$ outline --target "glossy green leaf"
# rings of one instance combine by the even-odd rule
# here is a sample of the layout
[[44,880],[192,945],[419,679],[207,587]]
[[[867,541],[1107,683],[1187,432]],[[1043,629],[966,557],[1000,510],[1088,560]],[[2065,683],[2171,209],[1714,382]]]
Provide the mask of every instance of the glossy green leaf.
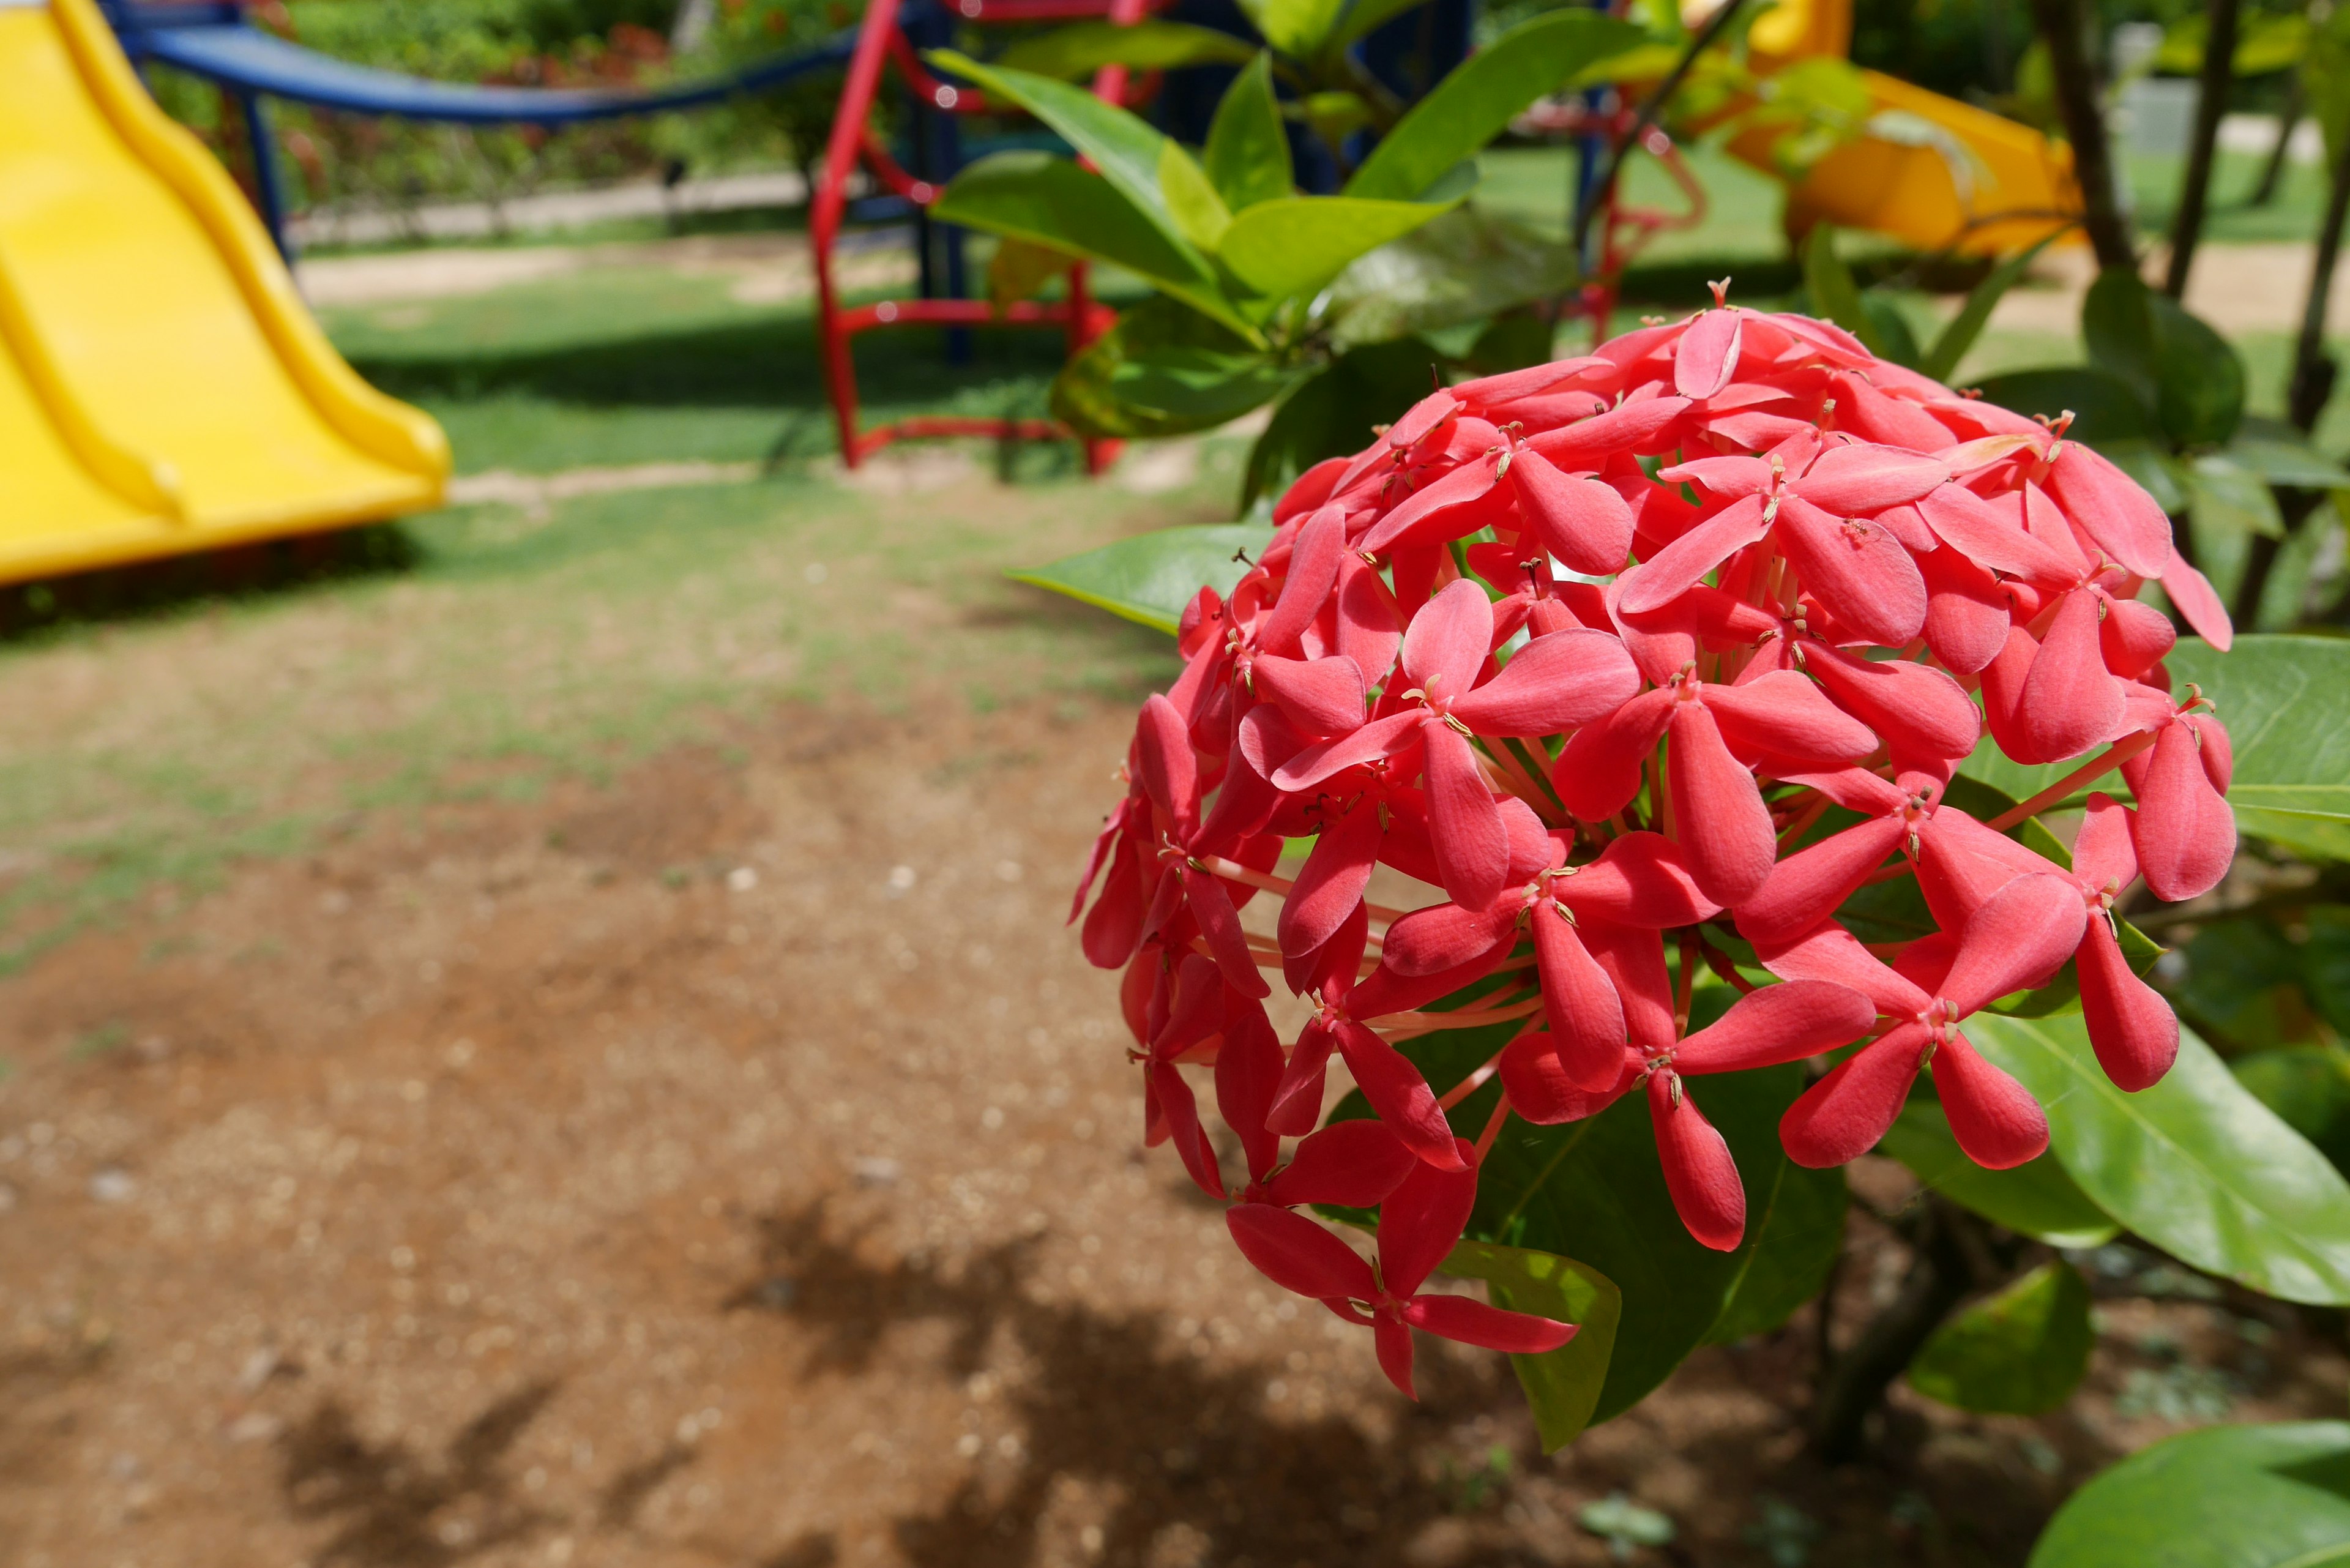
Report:
[[2183,1433],[2129,1456],[2085,1483],[2055,1515],[2031,1553],[2027,1568],[2343,1568],[2350,1563],[2350,1422],[2314,1421],[2274,1425],[2219,1427]]
[[[984,66],[952,50],[938,50],[929,56],[935,65],[982,88],[991,96],[1024,108],[1094,163],[1101,176],[1177,248],[1191,251],[1193,247],[1162,183],[1162,172],[1171,161],[1189,162],[1189,155],[1147,122],[1125,109],[1097,99],[1088,88],[1031,72]],[[1194,252],[1193,261],[1203,275],[1206,269]]]
[[2125,379],[2093,366],[2077,366],[2019,370],[1988,378],[1977,384],[1984,400],[2021,414],[2054,418],[2069,410],[2075,416],[2071,433],[2102,451],[2113,441],[2159,437],[2160,431],[2151,409]]
[[1353,348],[1295,386],[1279,406],[1249,454],[1240,506],[1245,511],[1258,497],[1278,493],[1312,464],[1326,458],[1357,452],[1372,440],[1374,425],[1390,422],[1428,391],[1439,355],[1424,339],[1405,337]]
[[1174,526],[1135,536],[1035,568],[1006,573],[1012,579],[1068,597],[1172,635],[1178,628],[1181,615],[1202,586],[1213,586],[1220,594],[1229,593],[1246,568],[1235,555],[1260,549],[1271,535],[1264,527],[1248,524]]
[[1850,1191],[1842,1168],[1813,1170],[1790,1163],[1781,1176],[1778,1192],[1721,1313],[1707,1334],[1707,1344],[1733,1344],[1779,1329],[1802,1306],[1822,1292],[1843,1246]]
[[[1690,1238],[1673,1207],[1663,1179],[1644,1096],[1629,1096],[1597,1116],[1563,1127],[1537,1127],[1513,1121],[1500,1134],[1482,1168],[1472,1234],[1546,1251],[1567,1251],[1613,1281],[1624,1295],[1624,1318],[1593,1419],[1606,1419],[1637,1404],[1708,1337],[1734,1298],[1795,1169],[1778,1144],[1777,1121],[1803,1086],[1800,1071],[1777,1068],[1690,1081],[1689,1091],[1730,1145],[1747,1190],[1747,1241],[1736,1252],[1713,1252]],[[1464,1101],[1455,1123],[1473,1129],[1490,1109],[1491,1089]],[[1447,1081],[1455,1081],[1474,1064],[1458,1063]],[[1441,1071],[1430,1062],[1432,1083]]]
[[1228,329],[1172,299],[1160,296],[1144,301],[1124,312],[1112,328],[1067,362],[1052,385],[1053,414],[1081,434],[1105,438],[1152,438],[1212,428],[1274,400],[1293,376]]
[[2322,1152],[2340,1169],[2350,1166],[2350,1054],[2338,1045],[2306,1045],[2256,1052],[2230,1061],[2230,1066],[2245,1087]]
[[2089,1198],[2120,1223],[2191,1265],[2287,1300],[2321,1304],[2350,1303],[2350,1184],[2310,1145],[2241,1085],[2208,1045],[2183,1027],[2178,1061],[2161,1082],[2134,1096],[2116,1088],[2097,1065],[2078,1016],[2016,1020],[1981,1012],[1967,1022],[1966,1033],[1988,1057],[2019,1079],[2046,1106],[2054,1153]]
[[1232,222],[1232,214],[1201,168],[1181,146],[1170,140],[1161,145],[1159,184],[1170,212],[1187,241],[1203,252],[1213,254],[1222,244]]
[[1921,372],[1938,380],[1947,380],[1979,337],[2000,299],[2023,276],[2039,254],[2064,233],[2060,231],[1998,264],[1970,294],[1960,310],[1946,324],[1918,364]]
[[2270,483],[2317,489],[2350,488],[2350,472],[2323,455],[2296,429],[2282,421],[2248,415],[2225,450],[2228,457]]
[[2150,290],[2132,268],[2108,266],[2100,271],[2085,296],[2080,319],[2089,363],[2127,384],[2148,408],[2158,400],[2160,382]]
[[1904,367],[1915,369],[1923,354],[1908,319],[1893,296],[1873,288],[1862,293],[1859,303],[1881,347],[1880,357]]
[[1450,210],[1414,232],[1358,258],[1333,284],[1326,310],[1334,343],[1344,348],[1470,324],[1569,291],[1580,280],[1580,269],[1572,247],[1472,203]]
[[2303,918],[2308,931],[2302,948],[2303,982],[2311,1002],[2339,1034],[2350,1038],[2350,906],[2320,905],[2307,909]]
[[2159,437],[2131,437],[2096,441],[2099,451],[2149,493],[2165,512],[2176,515],[2189,504],[2186,469]]
[[1133,272],[1258,344],[1263,337],[1222,295],[1205,261],[1185,242],[1139,211],[1104,179],[1066,159],[1034,151],[1008,151],[984,157],[960,172],[931,210],[935,218],[1110,262]]
[[1877,1152],[1899,1161],[1924,1185],[1998,1225],[2054,1246],[2075,1248],[2099,1246],[2117,1234],[2117,1226],[2084,1193],[2053,1154],[2045,1154],[2022,1166],[2004,1170],[1989,1170],[1971,1162],[1960,1148],[1939,1104],[1924,1094],[1913,1096],[1878,1146]]
[[2228,796],[2241,830],[2318,856],[2350,859],[2350,640],[2302,636],[2256,635],[2237,638],[2233,650],[2222,655],[2196,639],[2182,641],[2167,662],[2176,680],[2195,684],[2213,701],[2231,739],[2236,766]]
[[1316,293],[1357,257],[1422,225],[1446,209],[1431,203],[1362,200],[1343,197],[1286,197],[1258,202],[1232,218],[1217,251],[1218,260],[1258,297],[1274,300]]
[[1243,64],[1255,53],[1247,42],[1226,32],[1184,23],[1150,18],[1128,26],[1101,21],[1073,22],[1033,33],[1012,43],[992,63],[998,68],[1014,69],[1064,80],[1086,78],[1105,66],[1121,65],[1143,71],[1214,64]]
[[1242,8],[1272,48],[1295,60],[1310,60],[1322,52],[1344,9],[1345,0],[1241,0]]
[[2134,271],[2116,267],[2102,271],[2085,298],[2082,323],[2091,362],[2122,379],[2156,409],[2162,431],[2175,445],[2222,445],[2234,434],[2244,408],[2245,380],[2241,358],[2223,338],[2170,298],[2147,287]]
[[1262,202],[1288,197],[1295,192],[1295,178],[1287,136],[1273,85],[1270,56],[1261,51],[1237,74],[1218,105],[1204,150],[1204,171],[1232,213],[1237,213]]
[[1344,188],[1347,196],[1397,201],[1415,200],[1456,165],[1486,146],[1523,109],[1599,61],[1623,52],[1643,40],[1638,28],[1579,7],[1545,13],[1509,29],[1446,75],[1375,147]]
[[1485,1281],[1492,1305],[1577,1324],[1576,1335],[1557,1350],[1537,1355],[1514,1355],[1510,1358],[1527,1397],[1544,1453],[1557,1452],[1587,1427],[1597,1406],[1622,1314],[1622,1294],[1604,1274],[1586,1264],[1551,1253],[1466,1240],[1457,1246],[1442,1267],[1447,1274]]
[[2225,453],[2209,452],[2191,460],[2187,465],[2189,504],[2199,545],[2210,539],[2256,535],[2282,538],[2285,527],[2268,482]]
[[1464,367],[1480,374],[1496,374],[1544,363],[1555,358],[1555,324],[1535,308],[1521,307],[1495,316],[1472,342],[1462,358]]
[[2085,1375],[2095,1342],[2088,1288],[2071,1264],[2059,1260],[2041,1264],[1989,1298],[1974,1303],[1940,1325],[1908,1367],[1907,1381],[1918,1392],[1948,1406],[1981,1413],[2035,1415],[2057,1408],[2069,1397]]
[[1341,48],[1359,39],[1394,17],[1424,4],[1428,0],[1353,0],[1331,35],[1327,48]]

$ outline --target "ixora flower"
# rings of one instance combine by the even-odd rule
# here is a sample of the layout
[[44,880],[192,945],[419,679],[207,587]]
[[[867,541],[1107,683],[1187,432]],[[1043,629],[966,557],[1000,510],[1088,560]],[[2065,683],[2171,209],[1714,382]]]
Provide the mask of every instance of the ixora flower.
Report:
[[[1699,1108],[1706,1075],[1803,1061],[1816,1074],[1779,1129],[1791,1158],[1833,1166],[1871,1149],[1927,1073],[1964,1152],[1990,1168],[2030,1160],[2048,1141],[2043,1107],[1965,1038],[1966,1017],[2073,964],[2097,1060],[2124,1091],[2158,1082],[2178,1050],[2177,1019],[2123,959],[2114,907],[2138,877],[2160,899],[2194,898],[2224,876],[2234,847],[2228,733],[2198,691],[2175,692],[2163,663],[2178,633],[2137,592],[2153,579],[2192,629],[2223,650],[2232,635],[2217,597],[2175,549],[2161,509],[2116,467],[2064,434],[1883,362],[1828,323],[1728,307],[1626,335],[1591,355],[1437,390],[1361,451],[1311,468],[1275,506],[1274,537],[1228,598],[1203,588],[1182,618],[1183,676],[1145,705],[1126,764],[1129,793],[1107,822],[1071,909],[1092,962],[1117,970],[1144,1081],[1146,1141],[1170,1143],[1251,1262],[1274,1282],[1375,1331],[1381,1366],[1409,1394],[1412,1329],[1515,1353],[1556,1348],[1572,1327],[1420,1288],[1471,1225],[1482,1161],[1510,1116],[1545,1126],[1586,1118],[1643,1089],[1668,1190],[1692,1237],[1721,1251],[1743,1243],[1746,1199],[1729,1147]],[[2018,763],[2074,763],[2048,791],[1985,822],[1952,803],[1953,776],[1984,735]],[[1912,876],[1938,929],[1908,942],[1865,946],[1838,916],[1865,887]],[[1405,1046],[1431,1032],[1509,1024],[1507,1044],[1440,1096]],[[2136,806],[2092,794],[2068,865],[2030,848],[2008,830],[2117,772]],[[1711,1025],[1691,1028],[1691,990],[1703,968],[1744,993]],[[1321,1125],[1333,1060],[1345,1065],[1370,1115]],[[1460,1137],[1448,1114],[1497,1075],[1503,1090],[1480,1137]],[[1206,1075],[1242,1168],[1225,1169],[1187,1074]],[[1411,910],[1367,901],[1382,864],[1427,889]],[[1374,1258],[1307,1209],[1377,1216]],[[1270,1021],[1270,974],[1309,1010],[1288,1043]],[[1295,878],[1274,875],[1285,843],[1312,841]],[[1242,915],[1263,894],[1281,907],[1254,929]]]

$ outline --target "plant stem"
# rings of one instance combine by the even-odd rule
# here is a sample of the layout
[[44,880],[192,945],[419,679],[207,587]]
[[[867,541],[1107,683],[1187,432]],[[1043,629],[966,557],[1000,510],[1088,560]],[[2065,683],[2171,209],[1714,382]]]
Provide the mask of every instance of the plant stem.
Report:
[[2193,138],[2172,228],[2165,288],[2172,299],[2183,298],[2193,257],[2203,227],[2219,129],[2233,78],[2232,64],[2238,28],[2238,0],[2207,0],[2208,25]]
[[2288,390],[2288,417],[2304,434],[2313,430],[2333,390],[2337,368],[2323,348],[2332,283],[2339,255],[2345,214],[2350,214],[2350,136],[2345,136],[2331,164],[2328,203],[2316,238],[2315,255]]
[[2036,27],[2048,47],[2059,110],[2073,152],[2074,169],[2083,204],[2084,226],[2101,267],[2136,268],[2135,251],[2118,203],[2111,149],[2104,118],[2097,75],[2089,52],[2087,26],[2092,11],[2082,0],[2030,0]]
[[2305,86],[2302,71],[2296,67],[2288,80],[2285,99],[2278,117],[2278,133],[2261,176],[2245,204],[2258,209],[2272,202],[2289,155],[2292,139],[2302,119],[2305,106]]
[[2111,770],[2153,743],[2157,734],[2150,731],[2126,738],[2043,790],[1991,820],[1986,826],[2000,832],[2066,798],[2082,784]]
[[1834,1464],[1850,1460],[1861,1452],[1866,1419],[1880,1406],[1888,1388],[1935,1331],[1973,1288],[1975,1272],[1958,1231],[1965,1218],[1954,1205],[1930,1191],[1926,1194],[1909,1269],[1894,1301],[1868,1324],[1852,1347],[1826,1366],[1811,1418],[1811,1448],[1819,1458]]

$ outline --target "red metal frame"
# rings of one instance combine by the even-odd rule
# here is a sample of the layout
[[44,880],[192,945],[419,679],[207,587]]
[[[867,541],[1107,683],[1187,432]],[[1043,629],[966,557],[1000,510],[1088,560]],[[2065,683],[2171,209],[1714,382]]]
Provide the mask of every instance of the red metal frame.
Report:
[[[885,63],[895,67],[907,85],[927,102],[946,112],[972,115],[990,109],[979,92],[948,85],[927,69],[899,25],[900,0],[869,0],[839,100],[811,214],[823,364],[843,462],[851,469],[881,447],[903,439],[972,435],[1001,440],[1080,440],[1088,472],[1099,473],[1116,455],[1118,442],[1082,439],[1056,421],[970,417],[918,417],[866,429],[861,427],[851,341],[859,331],[905,325],[959,327],[1009,325],[1059,327],[1073,356],[1109,328],[1117,312],[1091,298],[1083,265],[1071,268],[1065,299],[1053,302],[1020,302],[1000,307],[983,300],[904,298],[844,307],[834,275],[835,251],[848,201],[848,182],[861,165],[879,184],[922,208],[934,203],[941,190],[903,170],[870,127]],[[1005,24],[1093,17],[1129,26],[1153,9],[1153,0],[953,0],[956,12],[968,22]],[[1092,84],[1096,96],[1115,103],[1128,99],[1128,72],[1120,66],[1099,71]]]

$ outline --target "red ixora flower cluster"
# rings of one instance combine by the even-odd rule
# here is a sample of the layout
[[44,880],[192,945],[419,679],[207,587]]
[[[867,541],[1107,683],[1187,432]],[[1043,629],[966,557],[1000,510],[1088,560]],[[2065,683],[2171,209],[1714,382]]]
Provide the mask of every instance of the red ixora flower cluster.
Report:
[[[1745,1229],[1742,1182],[1691,1080],[1867,1044],[1810,1085],[1781,1124],[1788,1155],[1813,1168],[1846,1162],[1876,1145],[1928,1064],[1960,1146],[1985,1167],[2014,1167],[2047,1146],[2043,1108],[1966,1041],[1962,1019],[2074,960],[2088,1030],[2105,1071],[2129,1091],[2157,1082],[2177,1054],[2177,1020],[2122,960],[2110,908],[2135,878],[2173,901],[2213,887],[2234,852],[2228,735],[2195,692],[2175,701],[2162,662],[2176,639],[2169,619],[2133,597],[2150,579],[2210,643],[2228,646],[2225,610],[2173,545],[2168,518],[2121,470],[2064,434],[1876,358],[1833,325],[1721,306],[1565,360],[1434,391],[1359,453],[1310,469],[1276,506],[1272,541],[1227,600],[1203,589],[1181,621],[1182,677],[1145,705],[1125,771],[1131,788],[1097,842],[1070,919],[1102,878],[1082,940],[1093,963],[1125,970],[1122,1001],[1144,1071],[1147,1141],[1169,1142],[1267,1277],[1377,1331],[1382,1366],[1409,1393],[1411,1327],[1511,1352],[1555,1348],[1572,1327],[1419,1289],[1470,1220],[1480,1160],[1510,1115],[1545,1126],[1582,1118],[1643,1087],[1672,1199],[1699,1242],[1729,1251]],[[2009,758],[2041,764],[2102,750],[2048,793],[1986,823],[1946,803],[1945,789],[1985,727]],[[1907,944],[1864,945],[1834,915],[1866,882],[1914,874],[1939,930]],[[1396,1044],[1421,1033],[1523,1020],[1494,1058],[1440,1099]],[[2118,766],[2137,807],[2095,794],[2068,869],[2002,831]],[[1205,1068],[1247,1172],[1222,1169],[1184,1068]],[[1379,1210],[1376,1268],[1300,1205]],[[1405,913],[1365,901],[1377,864],[1441,889],[1446,900]],[[1690,1031],[1690,987],[1706,966],[1745,993],[1711,1026]],[[1445,1112],[1498,1074],[1504,1092],[1479,1141],[1456,1138]],[[1376,1115],[1318,1129],[1334,1053]],[[1314,1010],[1287,1046],[1265,1013],[1270,971]],[[1271,938],[1245,929],[1239,910],[1261,891],[1282,899]],[[1285,840],[1313,839],[1294,879],[1274,874]],[[1429,1005],[1482,981],[1489,988],[1451,1012]],[[1818,837],[1832,805],[1860,820]]]

